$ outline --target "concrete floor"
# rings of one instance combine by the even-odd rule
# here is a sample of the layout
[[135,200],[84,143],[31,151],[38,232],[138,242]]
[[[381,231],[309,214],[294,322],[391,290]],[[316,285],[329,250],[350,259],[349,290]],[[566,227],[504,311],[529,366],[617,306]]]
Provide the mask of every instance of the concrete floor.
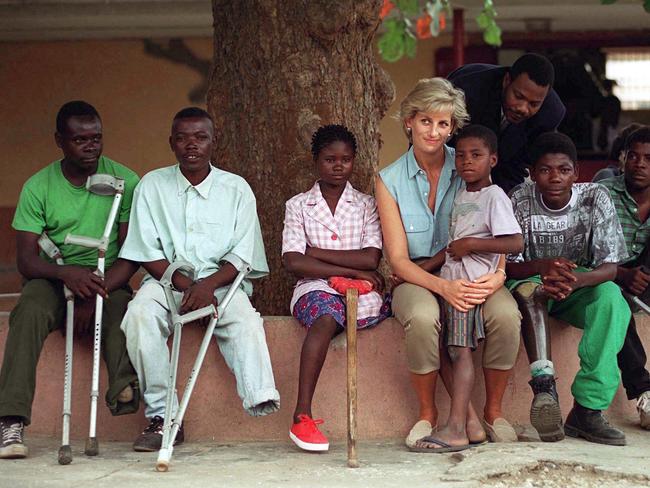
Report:
[[366,441],[359,444],[360,469],[346,468],[346,445],[341,443],[334,444],[327,454],[310,454],[301,452],[289,442],[247,443],[229,444],[188,442],[176,449],[169,473],[158,473],[153,469],[157,453],[135,453],[128,442],[103,442],[99,457],[89,459],[83,455],[83,440],[73,441],[74,461],[70,466],[58,466],[56,459],[58,440],[53,438],[33,437],[27,439],[31,456],[25,460],[0,460],[0,488],[87,486],[100,487],[139,487],[173,488],[197,486],[215,486],[231,488],[264,486],[289,488],[306,487],[426,487],[565,488],[576,487],[611,488],[650,487],[650,433],[628,423],[623,426],[628,437],[628,447],[609,447],[569,438],[559,443],[524,442],[509,444],[489,444],[454,454],[418,454],[407,451],[400,441]]

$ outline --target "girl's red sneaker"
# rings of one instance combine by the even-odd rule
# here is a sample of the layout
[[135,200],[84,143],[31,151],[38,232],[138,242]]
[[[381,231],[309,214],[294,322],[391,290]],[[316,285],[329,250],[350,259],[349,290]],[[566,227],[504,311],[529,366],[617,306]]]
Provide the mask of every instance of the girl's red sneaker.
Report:
[[302,414],[298,416],[299,422],[292,425],[289,435],[290,439],[299,447],[304,450],[311,451],[327,451],[329,447],[328,439],[321,433],[317,426],[323,423],[323,419],[312,419],[309,415]]

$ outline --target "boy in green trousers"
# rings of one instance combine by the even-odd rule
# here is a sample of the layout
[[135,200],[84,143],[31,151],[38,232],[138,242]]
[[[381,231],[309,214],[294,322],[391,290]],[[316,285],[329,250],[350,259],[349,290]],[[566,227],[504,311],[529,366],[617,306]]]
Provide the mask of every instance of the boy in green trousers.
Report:
[[[639,126],[626,137],[623,147],[624,173],[619,176],[598,181],[609,190],[621,224],[629,256],[624,262],[619,263],[616,282],[622,289],[633,311],[639,307],[632,301],[632,297],[636,297],[646,304],[650,304],[650,134],[650,126]],[[644,347],[638,334],[634,314],[629,325],[624,344],[618,356],[618,363],[621,370],[622,382],[629,400],[635,399],[641,427],[650,431],[650,373],[646,367],[647,357]]]
[[[567,136],[559,133],[544,133],[531,146],[531,183],[523,183],[510,194],[515,214],[522,228],[525,243],[524,254],[507,262],[508,285],[522,312],[522,333],[531,366],[531,386],[535,395],[531,408],[531,422],[545,442],[564,439],[564,434],[610,445],[626,445],[625,434],[609,424],[601,412],[609,407],[620,382],[617,355],[622,347],[630,317],[630,309],[615,282],[618,263],[627,257],[625,242],[615,209],[606,189],[597,184],[575,182],[577,178],[577,156],[575,146]],[[563,426],[555,385],[548,314],[583,330],[583,336],[578,347],[580,367],[572,386],[574,405]]]

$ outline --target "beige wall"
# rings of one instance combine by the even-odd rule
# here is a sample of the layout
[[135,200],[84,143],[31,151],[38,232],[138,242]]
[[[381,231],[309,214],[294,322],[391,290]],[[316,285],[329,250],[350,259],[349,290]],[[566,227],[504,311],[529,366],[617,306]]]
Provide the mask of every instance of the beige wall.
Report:
[[[32,42],[0,44],[0,88],[3,94],[0,106],[2,170],[0,181],[0,206],[14,206],[24,181],[38,169],[60,156],[53,139],[56,112],[63,103],[72,99],[84,99],[95,105],[102,117],[105,128],[105,147],[104,154],[126,164],[140,174],[155,167],[172,162],[166,141],[171,117],[176,110],[189,104],[187,94],[200,80],[199,75],[186,67],[146,55],[141,41],[84,41],[80,42]],[[211,39],[194,39],[186,42],[202,58],[211,59]]]
[[[0,43],[0,88],[3,94],[0,106],[2,170],[0,181],[0,207],[14,206],[24,181],[39,168],[60,156],[53,140],[55,115],[62,103],[72,99],[84,99],[95,105],[102,116],[105,128],[105,154],[126,164],[140,174],[159,166],[172,162],[166,140],[171,116],[178,109],[189,104],[187,94],[200,80],[199,75],[186,67],[146,55],[141,40],[127,41],[31,42]],[[396,84],[396,100],[381,125],[384,144],[379,157],[382,166],[392,162],[406,149],[406,142],[398,122],[389,117],[396,112],[399,102],[419,78],[433,76],[433,51],[447,39],[420,42],[416,59],[406,59],[394,64],[382,63]],[[211,38],[187,39],[188,44],[200,58],[211,59]]]

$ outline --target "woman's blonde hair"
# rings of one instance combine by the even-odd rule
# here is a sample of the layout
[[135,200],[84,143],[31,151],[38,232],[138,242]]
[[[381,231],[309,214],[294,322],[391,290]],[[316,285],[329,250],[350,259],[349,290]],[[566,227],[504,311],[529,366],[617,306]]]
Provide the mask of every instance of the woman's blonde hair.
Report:
[[466,108],[464,92],[460,89],[454,87],[452,83],[445,79],[440,77],[433,77],[419,80],[413,90],[405,97],[400,106],[400,109],[396,117],[401,120],[404,132],[409,137],[405,122],[409,119],[414,117],[418,112],[432,112],[451,111],[452,116],[453,132],[454,132],[466,125],[469,120],[469,115]]

